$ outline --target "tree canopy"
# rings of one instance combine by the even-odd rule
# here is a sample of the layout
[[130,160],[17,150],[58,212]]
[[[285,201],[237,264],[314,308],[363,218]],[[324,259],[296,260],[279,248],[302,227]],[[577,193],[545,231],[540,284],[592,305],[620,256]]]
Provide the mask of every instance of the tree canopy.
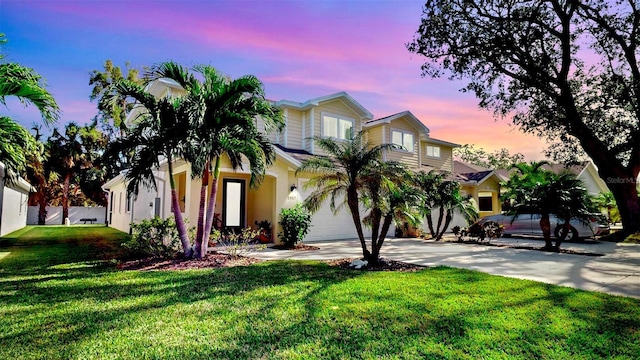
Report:
[[640,204],[634,187],[640,170],[640,67],[638,46],[640,42],[640,12],[636,0],[607,1],[603,0],[569,1],[553,0],[514,1],[510,0],[427,0],[417,34],[407,46],[410,51],[424,56],[426,60],[422,67],[424,76],[437,77],[448,74],[451,79],[460,79],[468,82],[462,91],[474,92],[482,107],[492,110],[499,117],[508,116],[523,130],[548,139],[552,144],[548,150],[558,158],[572,158],[583,151],[593,160],[618,201],[625,231],[640,231]]
[[454,158],[467,163],[478,165],[491,170],[500,169],[508,169],[515,164],[522,162],[524,159],[524,155],[520,153],[511,154],[508,149],[502,148],[491,153],[488,152],[481,148],[478,148],[473,145],[466,144],[464,145],[453,149]]

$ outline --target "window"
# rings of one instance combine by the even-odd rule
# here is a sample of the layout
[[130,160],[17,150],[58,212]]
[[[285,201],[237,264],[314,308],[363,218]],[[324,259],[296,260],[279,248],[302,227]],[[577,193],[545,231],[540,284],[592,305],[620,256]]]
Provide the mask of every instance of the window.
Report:
[[322,120],[322,135],[325,137],[330,137],[343,140],[350,139],[352,138],[354,124],[353,120],[330,115],[323,115]]
[[427,156],[434,157],[440,157],[440,147],[438,146],[427,145],[426,148],[426,152]]
[[479,192],[478,195],[478,210],[482,212],[492,212],[493,210],[493,196],[492,192]]
[[403,146],[406,151],[410,152],[414,152],[414,137],[413,133],[397,130],[392,130],[392,143],[396,145]]

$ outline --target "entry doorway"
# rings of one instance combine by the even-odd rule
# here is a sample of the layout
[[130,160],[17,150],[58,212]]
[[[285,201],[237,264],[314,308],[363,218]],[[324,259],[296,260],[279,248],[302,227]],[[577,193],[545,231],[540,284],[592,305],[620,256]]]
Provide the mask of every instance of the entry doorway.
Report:
[[246,215],[246,181],[242,179],[223,179],[223,201],[222,222],[223,228],[227,231],[232,231],[239,233],[242,229],[246,227],[245,223]]

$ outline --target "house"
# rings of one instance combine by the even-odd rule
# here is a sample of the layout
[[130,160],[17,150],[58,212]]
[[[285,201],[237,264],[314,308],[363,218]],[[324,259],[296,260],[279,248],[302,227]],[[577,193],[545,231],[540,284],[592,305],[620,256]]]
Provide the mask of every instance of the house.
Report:
[[[583,181],[589,195],[596,196],[602,193],[610,192],[605,182],[599,175],[597,169],[592,161],[584,161],[570,166],[566,166],[562,164],[546,164],[542,166],[543,169],[551,171],[557,174],[567,171],[576,175],[577,179]],[[502,178],[503,182],[508,180],[511,172],[515,170],[509,169],[499,169],[495,172]]]
[[[223,160],[218,186],[216,209],[222,226],[233,229],[251,226],[257,221],[268,220],[274,227],[274,236],[279,232],[278,217],[281,209],[290,207],[303,200],[313,190],[304,188],[311,174],[294,174],[306,158],[316,155],[327,155],[310,139],[316,135],[344,139],[354,132],[367,129],[368,140],[374,144],[391,143],[402,145],[404,149],[385,152],[384,159],[402,161],[415,170],[454,172],[452,150],[457,144],[432,138],[429,129],[409,111],[380,118],[376,118],[346,92],[340,92],[300,102],[285,100],[278,101],[274,104],[283,110],[285,122],[284,131],[268,135],[275,146],[276,158],[275,163],[267,169],[263,183],[256,189],[250,188],[248,166],[234,172],[227,159]],[[108,219],[110,225],[124,231],[130,231],[129,223],[157,215],[163,217],[170,216],[170,193],[165,163],[156,172],[157,190],[144,190],[135,198],[127,195],[125,175],[121,174],[104,185],[103,189],[109,192]],[[356,234],[351,216],[345,208],[335,215],[326,203],[313,217],[312,226],[304,241],[355,238]],[[179,159],[174,165],[174,173],[181,210],[190,225],[194,225],[198,215],[200,179],[193,178],[189,164]],[[156,96],[171,96],[180,91],[178,84],[164,80],[151,84],[148,90]],[[261,119],[257,119],[259,128],[265,129]],[[140,110],[133,110],[129,120]],[[475,189],[473,183],[468,183],[469,189]]]
[[9,184],[7,180],[7,170],[4,164],[0,162],[0,236],[3,236],[26,226],[27,220],[28,200],[29,194],[32,189],[31,185],[20,176],[13,184]]
[[500,199],[500,183],[504,180],[496,171],[487,169],[479,166],[454,160],[453,178],[461,184],[461,194],[464,196],[471,196],[477,206],[480,217],[492,215],[500,213],[502,209]]

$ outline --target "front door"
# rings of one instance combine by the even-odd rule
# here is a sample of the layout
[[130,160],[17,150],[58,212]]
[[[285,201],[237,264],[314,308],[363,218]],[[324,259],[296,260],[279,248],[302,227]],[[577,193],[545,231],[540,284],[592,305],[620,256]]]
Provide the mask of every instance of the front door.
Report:
[[246,184],[245,180],[239,179],[223,179],[223,207],[222,216],[223,228],[228,231],[232,231],[239,233],[245,226],[245,190]]

